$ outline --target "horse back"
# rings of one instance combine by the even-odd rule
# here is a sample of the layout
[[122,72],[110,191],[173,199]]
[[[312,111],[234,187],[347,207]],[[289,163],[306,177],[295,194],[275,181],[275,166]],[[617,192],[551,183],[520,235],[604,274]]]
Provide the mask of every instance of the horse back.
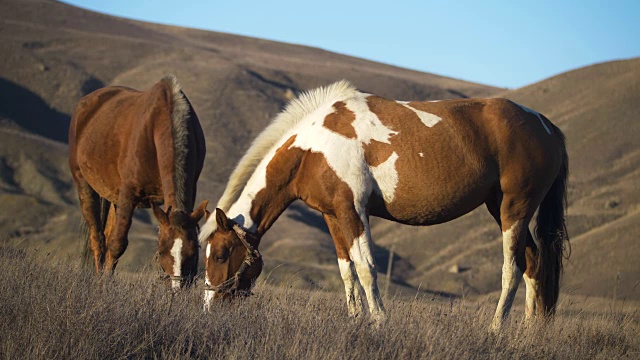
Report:
[[[449,221],[474,209],[483,203],[497,192],[544,194],[554,179],[560,165],[561,146],[556,133],[549,131],[553,126],[545,117],[506,99],[461,99],[436,102],[410,102],[402,106],[412,111],[403,112],[404,116],[392,116],[393,111],[380,109],[374,104],[369,108],[382,114],[382,122],[398,133],[390,139],[391,150],[397,154],[395,165],[397,180],[392,201],[388,201],[374,194],[373,202],[384,217],[411,224],[434,224]],[[432,115],[435,119],[430,127],[426,125],[422,118],[427,116],[419,112]],[[400,112],[399,106],[386,104]]]
[[[75,109],[72,119],[69,134],[70,164],[72,172],[79,172],[101,196],[117,204],[119,193],[124,187],[132,189],[136,196],[160,202],[164,200],[163,188],[169,188],[173,195],[173,181],[176,164],[176,152],[174,148],[174,133],[172,117],[176,104],[175,98],[176,94],[171,82],[164,79],[145,91],[140,91],[122,86],[112,86],[100,89],[82,98]],[[191,121],[188,117],[195,114],[187,100],[184,111],[185,121],[190,127]],[[185,146],[191,145],[188,136]],[[195,159],[193,167],[197,167]]]
[[[497,191],[529,191],[524,188],[539,183],[544,187],[555,176],[558,147],[557,137],[544,130],[553,126],[546,120],[539,120],[537,115],[506,99],[465,99],[434,102],[410,102],[396,101],[365,94],[356,96],[337,102],[329,108],[320,110],[300,129],[292,146],[321,153],[328,163],[327,169],[338,172],[338,177],[349,183],[352,174],[366,174],[373,188],[369,201],[371,214],[407,224],[426,225],[449,221],[478,207]],[[368,189],[360,185],[362,176],[353,176],[352,189]],[[316,189],[322,184],[315,184],[315,177],[310,177],[308,189]]]

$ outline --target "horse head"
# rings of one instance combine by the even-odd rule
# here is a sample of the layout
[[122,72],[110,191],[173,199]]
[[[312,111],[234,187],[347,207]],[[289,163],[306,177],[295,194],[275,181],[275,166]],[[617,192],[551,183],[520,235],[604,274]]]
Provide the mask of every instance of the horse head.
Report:
[[159,242],[157,255],[159,265],[163,270],[165,278],[170,280],[172,289],[176,290],[191,283],[197,272],[197,267],[199,252],[199,247],[197,230],[198,222],[205,214],[208,201],[204,200],[197,209],[190,213],[180,210],[172,210],[170,205],[166,212],[152,202],[153,213],[160,223],[158,235]]
[[213,298],[228,298],[239,295],[248,295],[252,286],[262,270],[263,264],[261,256],[257,249],[259,237],[243,229],[233,221],[229,219],[221,209],[215,209],[217,228],[207,239],[205,263],[205,306],[208,306]]

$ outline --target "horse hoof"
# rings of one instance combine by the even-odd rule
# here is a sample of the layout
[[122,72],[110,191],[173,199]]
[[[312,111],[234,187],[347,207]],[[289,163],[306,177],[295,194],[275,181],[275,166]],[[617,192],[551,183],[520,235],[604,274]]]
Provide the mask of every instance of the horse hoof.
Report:
[[372,329],[376,330],[379,330],[386,324],[387,320],[387,316],[384,314],[376,314],[371,316],[369,324]]

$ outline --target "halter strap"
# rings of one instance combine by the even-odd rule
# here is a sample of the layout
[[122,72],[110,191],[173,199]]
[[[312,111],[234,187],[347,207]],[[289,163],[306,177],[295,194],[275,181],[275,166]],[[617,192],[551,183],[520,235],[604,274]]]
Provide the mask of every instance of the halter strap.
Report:
[[247,268],[254,264],[255,261],[261,258],[260,252],[251,245],[247,240],[247,231],[237,224],[233,224],[233,229],[243,245],[247,248],[247,253],[240,267],[235,275],[218,285],[214,286],[205,283],[205,290],[209,291],[213,291],[221,293],[228,293],[230,294],[235,293],[239,285],[240,280]]
[[153,258],[155,265],[156,263],[156,268],[159,274],[159,279],[164,280],[168,279],[174,281],[172,280],[177,280],[182,282],[188,278],[187,276],[182,276],[170,275],[166,273],[160,264],[159,261],[160,254],[156,251]]

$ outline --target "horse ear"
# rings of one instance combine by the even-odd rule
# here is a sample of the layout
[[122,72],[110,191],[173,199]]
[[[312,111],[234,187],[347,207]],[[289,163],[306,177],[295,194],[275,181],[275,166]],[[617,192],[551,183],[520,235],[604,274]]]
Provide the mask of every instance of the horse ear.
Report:
[[220,208],[216,208],[215,212],[216,220],[219,229],[226,232],[230,230],[230,227],[229,220],[224,212]]
[[205,215],[207,204],[208,206],[208,200],[204,200],[197,209],[193,211],[190,215],[190,218],[193,223],[198,223],[201,218]]
[[150,201],[153,212],[155,216],[158,220],[163,225],[168,223],[168,218],[167,213],[166,213],[158,206],[152,201]]

